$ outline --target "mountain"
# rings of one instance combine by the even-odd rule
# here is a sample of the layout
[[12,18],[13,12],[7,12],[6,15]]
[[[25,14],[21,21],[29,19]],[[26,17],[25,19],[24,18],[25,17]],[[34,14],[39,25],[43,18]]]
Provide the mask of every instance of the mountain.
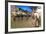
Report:
[[32,7],[30,6],[31,7],[27,6],[16,6],[16,7],[21,9],[19,10],[24,10],[26,12],[32,12]]

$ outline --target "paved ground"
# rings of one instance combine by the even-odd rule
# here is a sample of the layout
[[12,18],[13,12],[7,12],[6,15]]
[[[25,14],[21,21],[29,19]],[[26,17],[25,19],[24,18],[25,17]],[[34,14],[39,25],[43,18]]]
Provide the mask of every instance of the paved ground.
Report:
[[38,25],[38,24],[37,20],[35,24],[35,20],[30,17],[29,18],[25,17],[24,16],[22,20],[22,17],[20,17],[18,18],[17,16],[15,22],[12,17],[11,22],[11,27],[14,28],[27,28],[34,27]]

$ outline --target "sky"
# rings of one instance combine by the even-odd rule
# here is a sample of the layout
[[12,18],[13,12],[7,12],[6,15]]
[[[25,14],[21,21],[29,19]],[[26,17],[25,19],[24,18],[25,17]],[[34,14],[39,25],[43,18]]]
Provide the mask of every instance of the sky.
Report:
[[22,8],[20,9],[27,10],[28,12],[32,12],[32,7],[30,6],[15,6],[18,8]]

